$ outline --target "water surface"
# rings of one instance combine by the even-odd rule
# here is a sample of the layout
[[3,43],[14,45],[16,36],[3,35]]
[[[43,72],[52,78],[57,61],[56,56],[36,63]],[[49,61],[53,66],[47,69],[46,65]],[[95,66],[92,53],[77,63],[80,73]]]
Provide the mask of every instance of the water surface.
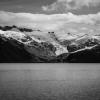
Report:
[[2,66],[0,66],[0,100],[100,100],[100,68],[98,63],[96,66],[94,66],[90,64],[2,64]]

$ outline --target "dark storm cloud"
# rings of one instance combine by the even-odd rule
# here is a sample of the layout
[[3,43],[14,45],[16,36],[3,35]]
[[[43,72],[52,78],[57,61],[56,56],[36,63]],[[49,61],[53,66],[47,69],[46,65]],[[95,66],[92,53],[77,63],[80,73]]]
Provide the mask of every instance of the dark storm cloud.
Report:
[[6,11],[17,12],[27,12],[38,13],[42,11],[41,8],[41,6],[46,5],[48,5],[54,2],[50,0],[0,0],[0,10]]

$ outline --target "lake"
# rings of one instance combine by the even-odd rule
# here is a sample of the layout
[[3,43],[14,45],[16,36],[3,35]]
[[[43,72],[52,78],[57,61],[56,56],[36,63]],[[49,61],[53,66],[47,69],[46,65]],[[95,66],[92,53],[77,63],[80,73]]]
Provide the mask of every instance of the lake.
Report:
[[1,64],[0,67],[0,100],[100,100],[100,65],[98,64]]

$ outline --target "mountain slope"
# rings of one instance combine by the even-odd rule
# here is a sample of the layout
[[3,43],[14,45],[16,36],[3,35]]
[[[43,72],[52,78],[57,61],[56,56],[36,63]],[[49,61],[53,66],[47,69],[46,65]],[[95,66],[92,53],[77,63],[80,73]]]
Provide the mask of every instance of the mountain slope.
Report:
[[98,45],[90,49],[82,49],[82,50],[67,54],[63,54],[57,57],[57,60],[62,59],[62,61],[60,60],[59,62],[63,62],[67,63],[65,62],[76,63],[100,63],[100,45]]
[[51,59],[56,56],[55,53],[56,48],[51,44],[50,43],[42,42],[40,43],[34,40],[30,37],[25,35],[22,33],[10,31],[0,31],[0,62],[45,62],[43,61],[47,62]]
[[[39,30],[33,30],[25,28],[21,28],[14,26],[8,26],[4,27],[1,27],[0,34],[0,62],[55,62],[53,63],[58,62],[100,62],[100,35],[94,35],[84,34],[80,36],[80,35],[75,36],[75,35],[68,33],[67,37],[61,40],[59,38],[56,34],[58,33],[53,32],[43,32]],[[13,31],[16,29],[17,31]],[[12,30],[13,28],[14,30]]]
[[12,40],[8,41],[4,38],[1,38],[0,36],[0,62],[8,62],[6,63],[11,62],[31,62],[31,55],[26,51],[24,49],[22,45],[17,43],[16,41]]
[[15,63],[32,63],[32,62],[36,63],[39,62],[37,63],[42,62],[49,62],[49,59],[51,59],[46,57],[48,56],[44,57],[40,56],[35,52],[33,53],[28,51],[23,44],[13,39],[8,40],[8,39],[4,37],[0,37],[0,62],[2,63],[6,63],[4,62],[8,63],[12,63],[10,62]]

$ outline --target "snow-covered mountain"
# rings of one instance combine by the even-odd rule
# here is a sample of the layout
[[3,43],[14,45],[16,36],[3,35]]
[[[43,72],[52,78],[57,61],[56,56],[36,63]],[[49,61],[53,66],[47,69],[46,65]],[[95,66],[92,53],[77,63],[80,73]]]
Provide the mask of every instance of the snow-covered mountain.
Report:
[[[46,62],[52,61],[51,62],[55,61],[56,63],[55,59],[60,59],[59,61],[59,62],[63,60],[61,60],[62,58],[66,59],[65,58],[78,52],[80,52],[86,50],[91,50],[100,45],[100,35],[93,35],[87,34],[77,35],[69,33],[66,33],[64,38],[59,38],[56,32],[50,32],[38,30],[34,30],[25,28],[21,28],[16,26],[6,26],[4,27],[0,27],[0,35],[1,43],[2,41],[0,48],[3,49],[3,47],[2,43],[4,43],[4,45],[7,41],[7,43],[12,45],[18,49],[20,47],[21,49],[21,45],[25,52],[26,52],[30,55],[35,56],[35,62],[37,62],[36,59],[38,59],[38,62],[41,62],[40,58],[41,59],[42,59],[44,63],[46,59]],[[12,51],[13,52],[17,50]],[[63,57],[61,56],[64,55]],[[1,57],[0,59],[2,59]],[[67,63],[67,60],[66,61]]]

